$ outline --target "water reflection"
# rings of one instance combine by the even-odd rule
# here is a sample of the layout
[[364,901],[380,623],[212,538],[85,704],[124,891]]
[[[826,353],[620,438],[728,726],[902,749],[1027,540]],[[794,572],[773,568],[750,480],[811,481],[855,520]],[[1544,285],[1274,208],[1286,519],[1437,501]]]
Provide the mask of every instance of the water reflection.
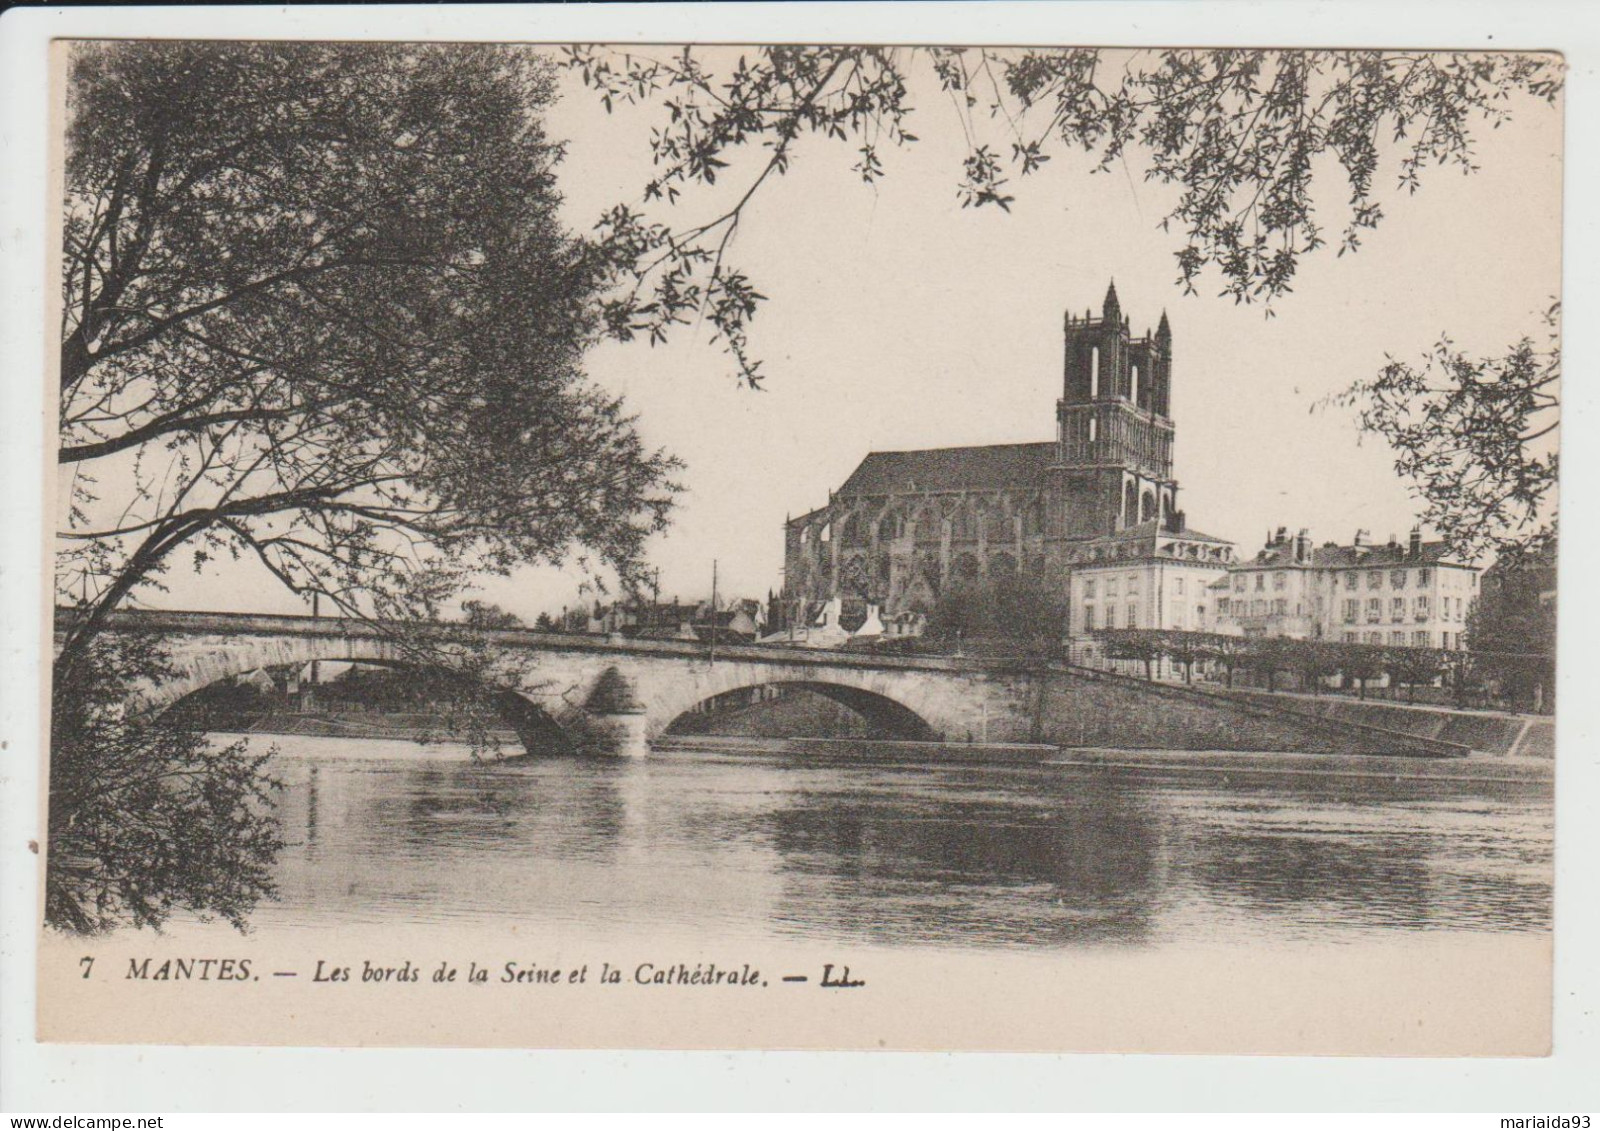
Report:
[[313,739],[281,759],[289,847],[280,865],[281,900],[256,915],[262,927],[403,920],[575,924],[632,928],[683,927],[717,939],[789,936],[921,945],[1150,946],[1263,937],[1326,938],[1397,927],[1495,931],[1548,929],[1550,889],[1549,787],[1406,781],[1162,774],[1084,767],[884,763],[864,748],[849,759],[673,752],[638,764],[561,759],[482,768],[461,758],[357,759],[350,740]]

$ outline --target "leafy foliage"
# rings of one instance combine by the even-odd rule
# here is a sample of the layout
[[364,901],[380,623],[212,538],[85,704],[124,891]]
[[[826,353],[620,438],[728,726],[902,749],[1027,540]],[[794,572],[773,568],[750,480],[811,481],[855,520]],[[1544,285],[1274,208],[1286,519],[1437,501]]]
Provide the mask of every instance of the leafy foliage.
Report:
[[1477,658],[1471,675],[1481,684],[1497,687],[1500,697],[1522,705],[1548,707],[1553,704],[1557,623],[1555,602],[1545,599],[1556,587],[1556,545],[1552,539],[1539,553],[1500,561],[1484,575],[1480,595],[1469,614],[1467,640]]
[[164,678],[169,669],[160,642],[147,637],[123,635],[96,639],[87,662],[53,687],[46,897],[46,922],[64,931],[91,935],[124,923],[158,928],[178,910],[223,919],[241,929],[255,904],[276,894],[270,870],[282,845],[272,798],[281,785],[263,770],[271,752],[254,755],[243,741],[220,747],[176,713],[154,716],[130,712],[125,705],[140,683]]
[[1535,554],[1555,539],[1558,526],[1554,511],[1559,459],[1556,442],[1560,415],[1559,303],[1545,312],[1546,334],[1542,344],[1527,336],[1496,357],[1472,357],[1456,349],[1449,337],[1442,338],[1420,367],[1392,359],[1374,380],[1357,382],[1331,402],[1343,406],[1359,406],[1359,427],[1385,441],[1395,452],[1394,468],[1426,505],[1420,521],[1436,529],[1455,555],[1471,562],[1491,553],[1511,561]]
[[470,599],[462,602],[461,608],[465,623],[474,628],[487,629],[516,629],[525,627],[518,616],[502,608],[496,604],[475,599]]
[[151,42],[92,43],[75,49],[69,80],[59,459],[70,470],[71,500],[58,567],[58,598],[81,606],[58,668],[79,664],[108,612],[182,558],[200,571],[214,558],[252,557],[292,591],[325,594],[346,615],[431,615],[470,572],[504,572],[525,561],[561,561],[577,547],[628,572],[671,506],[673,461],[644,447],[622,405],[584,381],[580,355],[601,328],[594,309],[609,261],[559,227],[554,175],[561,149],[545,137],[538,116],[552,96],[551,66],[530,49],[498,46]]
[[983,638],[1024,642],[1044,648],[1058,644],[1065,624],[1066,602],[1058,587],[1030,575],[1008,575],[977,582],[951,584],[942,591],[928,617],[923,635],[931,641],[942,643]]
[[[605,214],[597,234],[626,283],[605,301],[605,321],[613,334],[662,342],[673,328],[703,318],[733,357],[743,381],[760,383],[760,363],[750,352],[747,329],[763,296],[725,256],[747,206],[765,182],[788,171],[807,137],[842,146],[858,179],[871,186],[886,176],[883,152],[918,140],[907,127],[921,91],[934,90],[951,105],[967,147],[955,188],[962,207],[1011,209],[1019,180],[1038,174],[1055,155],[1081,151],[1098,173],[1132,160],[1144,177],[1177,193],[1162,226],[1182,233],[1176,256],[1179,282],[1191,292],[1209,271],[1236,302],[1269,302],[1290,292],[1300,258],[1329,244],[1328,226],[1317,200],[1342,199],[1347,206],[1337,232],[1338,254],[1353,252],[1382,219],[1381,184],[1414,194],[1430,164],[1474,170],[1474,132],[1509,121],[1515,95],[1553,103],[1562,85],[1561,66],[1555,57],[1508,54],[1353,51],[1186,50],[1111,52],[1085,48],[1013,50],[844,46],[772,46],[743,52],[725,67],[726,49],[684,49],[672,55],[599,47],[567,48],[563,60],[611,111],[624,104],[660,108],[648,142],[655,167],[638,206],[621,203]],[[675,223],[651,217],[655,205],[670,210],[731,176],[741,178],[732,205],[701,222]],[[1328,176],[1343,177],[1340,188],[1321,188]]]

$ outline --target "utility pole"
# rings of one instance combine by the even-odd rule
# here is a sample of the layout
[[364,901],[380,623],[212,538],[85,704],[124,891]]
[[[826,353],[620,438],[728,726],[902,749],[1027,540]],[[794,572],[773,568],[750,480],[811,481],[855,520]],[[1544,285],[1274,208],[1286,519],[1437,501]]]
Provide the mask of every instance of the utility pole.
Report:
[[[313,688],[319,683],[319,661],[313,659],[310,669],[310,682]],[[320,617],[320,591],[313,591],[313,609],[312,614],[314,619]]]
[[709,662],[714,663],[715,659],[715,649],[717,633],[717,560],[714,558],[711,597],[711,632]]

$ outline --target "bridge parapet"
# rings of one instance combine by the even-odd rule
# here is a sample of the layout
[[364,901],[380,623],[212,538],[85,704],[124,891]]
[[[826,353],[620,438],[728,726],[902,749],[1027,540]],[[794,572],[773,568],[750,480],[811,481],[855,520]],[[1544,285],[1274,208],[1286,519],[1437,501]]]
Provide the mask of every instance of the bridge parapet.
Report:
[[1210,693],[1063,665],[981,657],[880,656],[761,645],[717,647],[714,661],[707,646],[685,641],[631,641],[520,630],[471,630],[455,624],[396,625],[351,619],[209,613],[139,611],[113,615],[110,630],[156,632],[168,637],[181,676],[145,695],[145,705],[160,708],[214,681],[264,667],[323,660],[400,664],[428,662],[426,645],[469,639],[529,654],[518,687],[501,689],[508,713],[531,749],[558,730],[578,746],[639,751],[697,704],[742,688],[778,684],[818,691],[918,738],[984,742],[1045,742],[1065,746],[1346,753],[1455,754],[1450,744],[1303,716]]

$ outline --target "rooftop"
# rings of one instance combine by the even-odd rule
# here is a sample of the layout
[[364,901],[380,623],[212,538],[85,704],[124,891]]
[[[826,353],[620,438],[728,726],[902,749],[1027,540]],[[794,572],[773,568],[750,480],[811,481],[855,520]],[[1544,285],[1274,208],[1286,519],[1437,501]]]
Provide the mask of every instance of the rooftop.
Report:
[[869,453],[837,492],[841,495],[873,495],[904,491],[994,490],[1024,488],[1041,481],[1042,473],[1056,461],[1058,448],[1054,441],[1033,443],[992,445]]

